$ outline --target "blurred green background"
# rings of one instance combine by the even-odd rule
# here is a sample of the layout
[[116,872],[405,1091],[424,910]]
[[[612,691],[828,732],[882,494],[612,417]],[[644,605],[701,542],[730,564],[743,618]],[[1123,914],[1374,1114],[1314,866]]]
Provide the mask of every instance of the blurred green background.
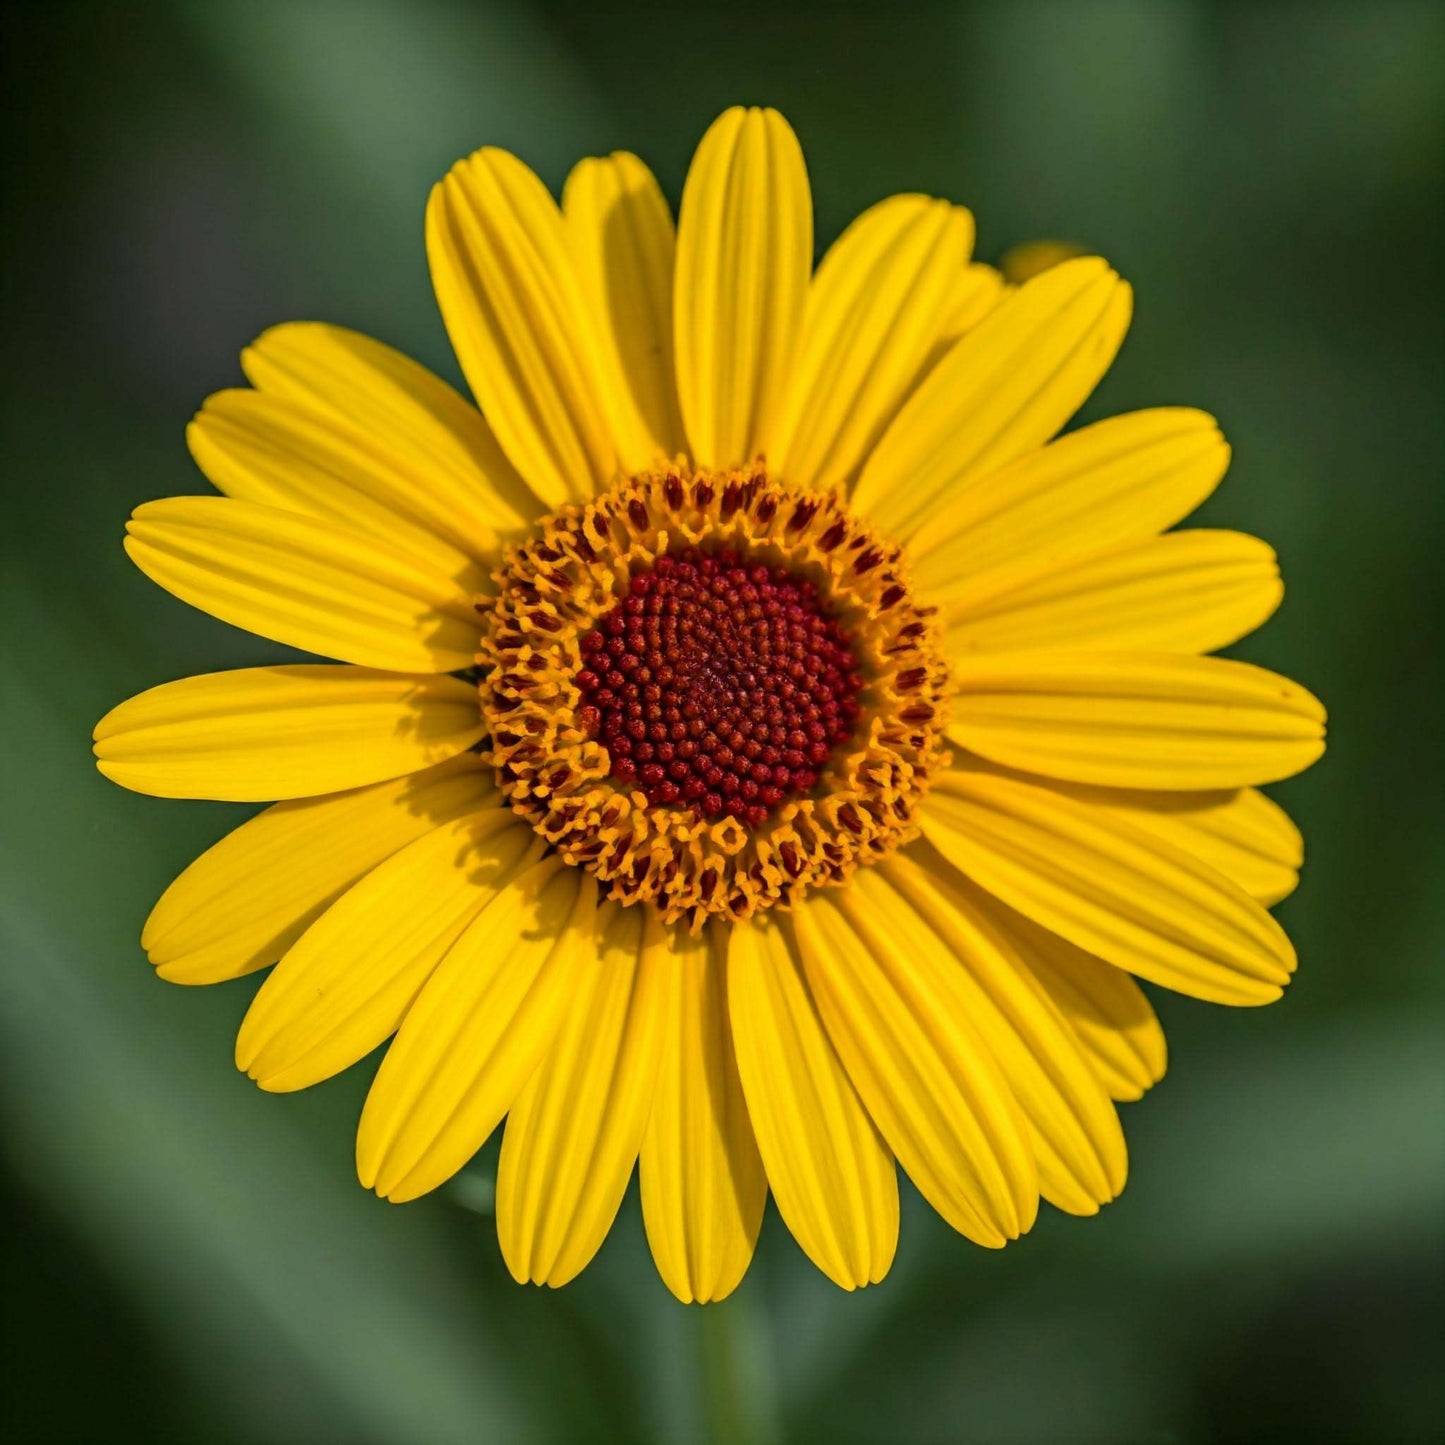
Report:
[[[4,1396],[0,1432],[10,1439],[245,1442],[664,1441],[996,1442],[1421,1441],[1441,1438],[1445,1097],[1441,1045],[1445,897],[1441,819],[1442,159],[1445,155],[1445,8],[1433,3],[1056,3],[713,6],[371,0],[55,4],[5,9],[4,224],[3,829],[0,1069],[3,1073]],[[1278,789],[1309,839],[1303,887],[1279,909],[1302,954],[1298,980],[1275,1008],[1232,1012],[1162,995],[1173,1069],[1145,1103],[1125,1107],[1134,1174],[1125,1196],[1094,1222],[1045,1213],[1031,1237],[997,1255],[968,1246],[908,1192],[897,1265],[883,1286],[845,1297],[810,1268],[771,1212],[753,1271],[727,1306],[684,1311],[653,1274],[633,1193],[595,1265],[560,1294],[513,1286],[500,1261],[488,1212],[490,1152],[450,1189],[397,1210],[355,1184],[351,1134],[373,1064],[300,1096],[264,1097],[231,1067],[231,1037],[258,980],[189,991],[156,982],[136,940],[150,903],[180,867],[245,815],[229,805],[160,803],[110,787],[89,766],[89,728],[115,702],[162,679],[276,659],[279,650],[185,609],[130,568],[119,546],[125,515],[143,499],[205,488],[184,452],[183,424],[208,391],[240,382],[237,350],[268,323],[318,317],[369,331],[456,376],[430,293],[419,227],[427,189],[454,159],[485,142],[513,147],[556,187],[577,156],[628,147],[648,157],[675,202],[693,145],[716,112],[737,100],[782,107],[806,146],[823,244],[859,209],[892,190],[927,189],[972,206],[984,260],[1025,238],[1062,235],[1107,255],[1138,288],[1133,335],[1088,415],[1160,403],[1196,403],[1222,418],[1237,460],[1206,519],[1261,533],[1280,550],[1290,593],[1281,614],[1241,654],[1298,675],[1329,703],[1333,744],[1322,766]]]

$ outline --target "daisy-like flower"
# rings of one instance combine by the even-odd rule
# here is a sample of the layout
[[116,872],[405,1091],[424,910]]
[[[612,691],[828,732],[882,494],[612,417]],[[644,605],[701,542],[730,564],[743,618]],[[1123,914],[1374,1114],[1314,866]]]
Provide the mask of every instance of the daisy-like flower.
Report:
[[1279,997],[1296,961],[1267,907],[1294,887],[1301,839],[1257,785],[1301,771],[1322,752],[1323,710],[1305,690],[1261,668],[1205,656],[1262,624],[1282,597],[1273,552],[1227,530],[1172,530],[1220,481],[1230,452],[1210,416],[1176,406],[1130,413],[1056,437],[1108,368],[1130,321],[1130,288],[1099,258],[1068,259],[1014,289],[971,259],[972,217],[946,201],[899,194],[864,212],[814,269],[810,188],[796,137],[775,111],[730,109],[706,133],[688,175],[676,229],[652,174],[631,154],[582,161],[557,204],[519,159],[487,148],[458,164],[431,195],[425,241],[442,315],[478,407],[385,345],[327,324],[280,325],[242,353],[249,388],[211,396],[188,432],[194,458],[222,496],[163,499],[136,509],[125,547],[149,578],[217,618],[339,662],[252,668],[173,681],[120,704],[95,729],[100,770],[144,794],[273,802],[189,866],[155,905],[142,941],[163,979],[209,984],[273,965],[239,1031],[237,1063],[266,1090],[297,1090],[345,1069],[390,1039],[359,1122],[360,1180],[394,1202],[422,1196],[458,1172],[505,1118],[495,1198],[500,1247],[515,1278],[560,1286],[587,1265],[611,1226],[636,1163],[647,1235],[662,1279],[682,1301],[725,1297],[748,1267],[768,1195],[812,1262],[845,1289],[883,1278],[896,1248],[899,1165],[938,1212],[969,1240],[995,1248],[1030,1229],[1040,1201],[1090,1215],[1123,1188],[1127,1155],[1114,1101],[1138,1098],[1165,1070],[1165,1039],[1136,978],[1222,1004],[1262,1004]]

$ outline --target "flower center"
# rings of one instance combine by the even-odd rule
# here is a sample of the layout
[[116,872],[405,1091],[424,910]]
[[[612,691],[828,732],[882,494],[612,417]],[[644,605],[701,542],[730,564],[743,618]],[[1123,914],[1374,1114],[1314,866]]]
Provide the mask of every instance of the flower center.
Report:
[[583,700],[577,721],[607,748],[614,781],[638,785],[650,802],[662,806],[681,804],[707,820],[729,815],[756,829],[784,801],[812,791],[835,746],[845,743],[854,730],[863,678],[845,630],[829,613],[813,583],[778,566],[746,562],[730,549],[711,554],[689,546],[632,575],[625,596],[580,640],[584,668],[576,676]]
[[668,921],[722,914],[740,919],[837,882],[916,835],[916,810],[943,751],[947,680],[932,611],[913,600],[898,552],[852,517],[835,494],[791,492],[758,466],[719,473],[674,466],[628,479],[584,506],[569,506],[543,521],[532,539],[511,547],[495,576],[496,595],[477,601],[484,618],[479,687],[490,761],[509,804],[567,861],[592,871],[612,899],[654,905]]

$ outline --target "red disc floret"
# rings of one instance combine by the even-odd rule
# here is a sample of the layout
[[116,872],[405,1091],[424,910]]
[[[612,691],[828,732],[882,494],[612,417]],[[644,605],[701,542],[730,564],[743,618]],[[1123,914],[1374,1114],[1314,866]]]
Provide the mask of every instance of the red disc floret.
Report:
[[656,805],[688,807],[707,820],[730,815],[755,828],[782,802],[811,792],[830,754],[854,733],[863,681],[846,632],[828,612],[813,583],[784,569],[749,561],[730,550],[710,552],[690,548],[658,558],[649,570],[633,574],[624,597],[581,638],[580,725],[607,748],[615,781],[639,789]]

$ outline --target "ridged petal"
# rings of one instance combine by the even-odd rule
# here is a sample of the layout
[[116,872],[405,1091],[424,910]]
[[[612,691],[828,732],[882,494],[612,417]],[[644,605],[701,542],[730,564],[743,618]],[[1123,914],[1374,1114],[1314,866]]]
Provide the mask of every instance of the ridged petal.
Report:
[[1282,929],[1262,907],[1221,874],[1159,836],[1117,816],[1109,816],[1051,790],[1005,777],[952,769],[938,775],[921,818],[925,834],[959,870],[1026,916],[1108,962],[1169,988],[1213,1002],[1244,1005],[1264,1004],[1279,997],[1295,965],[1295,954]]
[[494,895],[452,945],[408,1011],[379,1068],[363,1110],[357,1141],[357,1168],[362,1184],[396,1203],[433,1190],[463,1167],[501,1121],[547,1052],[568,1005],[577,968],[587,966],[595,952],[596,887],[590,876],[554,857],[539,862]]
[[1164,1076],[1168,1062],[1165,1035],[1144,992],[1127,972],[1081,949],[1008,907],[1000,900],[978,889],[974,895],[980,909],[988,914],[995,928],[1009,941],[1072,1028],[1079,1047],[1112,1098],[1123,1101],[1136,1100]]
[[255,801],[317,796],[391,778],[431,766],[468,749],[484,732],[475,687],[449,676],[408,676],[356,667],[304,664],[244,669],[195,676],[149,689],[118,705],[95,726],[95,749],[99,771],[123,787],[160,797]]
[[951,508],[972,483],[1047,442],[1082,404],[1112,362],[1127,328],[1131,306],[1131,290],[1102,260],[1090,257],[1063,264],[1009,295],[947,353],[896,417],[866,465],[854,493],[854,505],[896,541],[906,541],[937,510]]
[[186,429],[187,443],[197,466],[225,497],[300,514],[350,535],[358,533],[409,555],[416,566],[459,580],[471,572],[470,586],[478,586],[483,576],[473,559],[494,549],[496,535],[483,529],[481,548],[462,544],[440,523],[421,483],[422,497],[411,497],[411,478],[354,427],[289,400],[239,388],[211,394]]
[[278,803],[232,831],[188,866],[162,894],[145,925],[141,940],[160,977],[180,984],[204,984],[237,977],[274,963],[347,888],[396,851],[440,824],[480,809],[495,796],[491,772],[475,754],[469,753],[421,772],[321,798]]
[[953,1227],[980,1245],[997,1248],[1031,1228],[1038,1207],[1038,1178],[1026,1122],[988,1044],[975,1007],[977,995],[946,944],[870,869],[863,869],[843,890],[818,893],[797,906],[791,917],[810,990],[828,1034],[873,1122],[918,1190]]
[[799,338],[812,259],[812,203],[802,152],[788,123],[774,110],[734,107],[715,120],[700,144],[685,182],[678,228],[675,315],[678,398],[694,459],[704,466],[721,467],[745,463],[768,451]]
[[740,1077],[768,1181],[782,1218],[808,1257],[839,1286],[848,1290],[881,1280],[892,1263],[898,1232],[898,1193],[894,1159],[863,1105],[823,1025],[789,933],[770,914],[731,928],[728,965],[728,999]]
[[560,210],[537,177],[508,152],[486,147],[456,165],[433,191],[426,217],[427,252],[439,305],[461,367],[503,450],[534,492],[550,506],[588,499],[616,473],[616,451],[599,392],[596,347]]
[[[532,523],[546,509],[507,459],[480,412],[439,377],[394,349],[359,333],[326,323],[288,323],[269,329],[241,354],[242,368],[254,387],[267,397],[306,408],[336,426],[338,438],[364,434],[368,451],[404,489],[396,501],[477,556],[488,550],[488,539],[510,534]],[[269,484],[282,485],[281,478],[271,475]]]
[[652,1107],[665,1027],[676,982],[660,925],[650,910],[612,905],[598,915],[593,953],[576,957],[569,972],[569,997],[563,1021],[543,1061],[513,1107],[505,1128],[497,1178],[497,1228],[503,1256],[514,1279],[557,1287],[570,1281],[590,1262],[610,1228],[626,1190]]
[[947,626],[946,645],[950,658],[963,658],[974,652],[1074,649],[1202,653],[1225,647],[1260,626],[1276,609],[1284,593],[1273,549],[1256,538],[1229,531],[1194,530],[1173,533],[1054,563],[1046,568],[1031,560],[1018,567],[967,578],[943,595],[927,594],[941,608]]
[[846,903],[850,913],[869,909],[880,956],[891,952],[901,965],[917,967],[897,943],[886,942],[901,919],[908,934],[928,939],[916,957],[929,956],[931,971],[947,981],[950,996],[988,1046],[1028,1125],[1041,1193],[1056,1206],[1076,1214],[1092,1214],[1119,1194],[1127,1175],[1127,1151],[1116,1111],[1069,1025],[1006,935],[996,927],[985,905],[995,901],[964,879],[936,850],[924,844],[892,856],[867,876]]
[[653,1257],[666,1286],[684,1303],[716,1301],[730,1294],[749,1267],[762,1219],[767,1185],[738,1075],[727,1005],[726,970],[726,925],[693,935],[680,928],[672,933],[670,966],[677,973],[677,986],[666,1032],[651,1119],[640,1150],[639,1173],[643,1217]]
[[423,459],[396,459],[364,430],[364,418],[348,424],[292,400],[237,388],[212,395],[187,428],[187,443],[199,467],[225,496],[297,513],[383,542],[414,557],[417,563],[476,588],[486,576],[475,559],[496,556],[503,534],[484,520],[472,497],[456,497],[443,472],[428,474]]
[[809,287],[799,352],[770,456],[780,475],[799,488],[848,487],[923,372],[952,316],[958,289],[973,244],[974,220],[965,209],[919,195],[898,195],[873,206],[852,223],[825,256]]
[[146,576],[190,605],[262,637],[359,665],[398,671],[443,672],[469,667],[475,660],[480,630],[473,596],[484,580],[480,569],[464,564],[456,577],[435,570],[383,540],[296,512],[223,497],[191,496],[149,502],[136,509],[127,525],[126,552]]
[[986,483],[959,488],[911,539],[908,554],[915,583],[929,596],[945,602],[953,591],[997,569],[1030,563],[1041,571],[1057,559],[1152,538],[1190,513],[1214,490],[1227,468],[1231,453],[1212,416],[1186,408],[1162,408],[1121,415],[1083,427],[987,476]]
[[[964,334],[972,330],[1005,299],[1010,290],[999,271],[984,263],[972,262],[955,275],[940,311],[938,332],[910,395],[947,355]],[[910,563],[917,543],[916,537],[909,545]],[[951,560],[956,562],[956,554],[951,554]]]
[[[1159,836],[1226,876],[1256,900],[1270,907],[1294,890],[1303,858],[1303,842],[1298,829],[1280,806],[1254,788],[1194,791],[1110,788],[1050,781],[1048,788],[1107,816],[1116,816]],[[1035,783],[1040,780],[967,757],[959,761],[965,769],[977,768]]]
[[235,1063],[267,1091],[288,1092],[330,1077],[363,1057],[396,1030],[418,992],[456,938],[485,905],[514,879],[536,835],[506,810],[497,805],[433,829],[377,866],[311,925],[270,974],[254,998],[237,1037]]
[[1042,651],[953,657],[951,668],[956,696],[949,738],[997,763],[1061,779],[1107,786],[1190,790],[1247,786],[1286,778],[1308,767],[1324,750],[1324,709],[1306,689],[1272,672],[1237,661],[1159,653]]
[[933,351],[933,361],[937,361],[967,332],[972,329],[1004,299],[1007,287],[1001,274],[995,267],[972,261],[954,278],[946,305],[943,310],[941,330]]
[[599,374],[622,465],[630,473],[644,470],[687,450],[676,393],[673,336],[674,227],[668,206],[650,170],[634,155],[618,152],[606,158],[586,158],[571,171],[562,196],[571,249],[603,357]]

